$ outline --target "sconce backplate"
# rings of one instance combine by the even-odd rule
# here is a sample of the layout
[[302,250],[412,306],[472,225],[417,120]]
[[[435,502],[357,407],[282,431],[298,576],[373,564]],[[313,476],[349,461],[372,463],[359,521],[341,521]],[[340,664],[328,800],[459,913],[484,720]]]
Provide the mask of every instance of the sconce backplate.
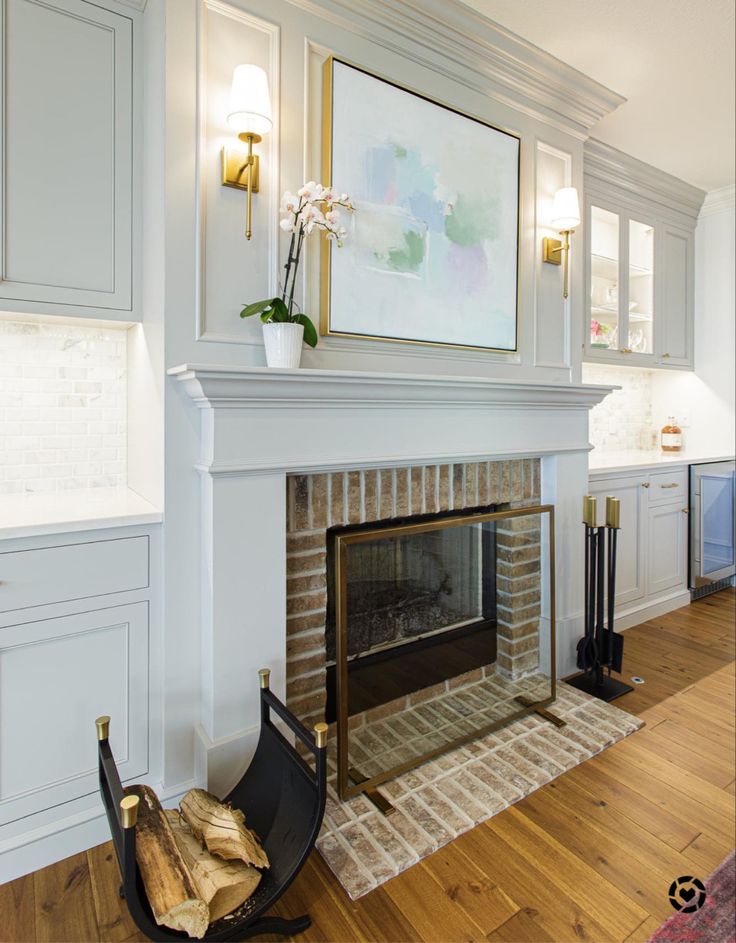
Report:
[[562,243],[560,240],[548,237],[543,238],[543,262],[556,265],[560,265],[562,261]]
[[[247,181],[248,173],[246,167],[247,154],[241,150],[222,147],[222,185],[239,189],[243,191],[247,190]],[[255,193],[259,192],[259,156],[253,155],[252,176],[252,183],[251,190]]]

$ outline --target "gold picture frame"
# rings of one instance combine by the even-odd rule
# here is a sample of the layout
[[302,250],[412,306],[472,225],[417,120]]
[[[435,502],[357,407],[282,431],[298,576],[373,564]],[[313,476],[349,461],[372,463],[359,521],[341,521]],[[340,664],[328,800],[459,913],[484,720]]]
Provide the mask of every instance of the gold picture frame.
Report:
[[519,310],[521,198],[521,136],[510,130],[497,126],[423,94],[337,56],[328,56],[322,67],[322,130],[321,140],[322,162],[322,182],[328,186],[332,186],[334,121],[333,109],[334,65],[339,64],[416,98],[483,127],[515,140],[517,144],[515,167],[516,174],[515,261],[515,296],[513,328],[513,345],[505,346],[459,343],[443,340],[420,339],[336,329],[332,323],[332,253],[336,249],[323,231],[320,248],[320,335],[347,339],[380,341],[386,343],[415,345],[506,354],[517,354],[519,349]]

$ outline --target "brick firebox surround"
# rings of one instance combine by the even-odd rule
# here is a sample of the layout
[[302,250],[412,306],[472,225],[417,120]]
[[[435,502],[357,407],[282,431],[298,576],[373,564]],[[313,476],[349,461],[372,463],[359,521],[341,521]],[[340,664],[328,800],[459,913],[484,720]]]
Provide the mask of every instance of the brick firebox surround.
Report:
[[[540,504],[540,462],[536,458],[503,461],[432,465],[287,476],[287,705],[308,725],[324,719],[325,699],[325,631],[327,596],[327,528],[470,508],[516,508]],[[540,572],[540,536],[538,516],[503,521],[497,528],[497,556],[498,648],[496,670],[514,680],[539,668]]]

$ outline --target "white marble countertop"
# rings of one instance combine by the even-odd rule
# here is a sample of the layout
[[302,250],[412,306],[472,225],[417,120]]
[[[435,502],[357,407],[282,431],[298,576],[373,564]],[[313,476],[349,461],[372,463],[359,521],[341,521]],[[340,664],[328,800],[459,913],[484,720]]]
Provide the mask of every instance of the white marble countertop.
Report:
[[0,497],[0,538],[13,538],[70,533],[82,531],[115,527],[160,523],[163,519],[162,512],[129,488],[98,488],[48,494],[8,495]]
[[657,450],[642,450],[607,452],[594,449],[589,454],[589,473],[598,477],[605,474],[639,471],[654,470],[662,467],[683,466],[707,462],[729,461],[734,460],[734,454],[725,454],[717,452],[709,453],[686,451],[665,453]]

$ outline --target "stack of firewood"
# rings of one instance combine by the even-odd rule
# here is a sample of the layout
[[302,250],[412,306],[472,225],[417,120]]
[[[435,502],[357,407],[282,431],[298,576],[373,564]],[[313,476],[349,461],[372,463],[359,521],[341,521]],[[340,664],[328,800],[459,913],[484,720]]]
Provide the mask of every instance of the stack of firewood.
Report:
[[157,923],[186,933],[192,938],[201,938],[211,923],[233,912],[253,894],[261,879],[261,869],[270,867],[268,858],[257,836],[246,826],[243,812],[221,802],[205,790],[192,788],[182,799],[179,810],[163,810],[153,789],[143,785],[135,785],[125,791],[140,798],[136,835],[136,857],[151,908]]

